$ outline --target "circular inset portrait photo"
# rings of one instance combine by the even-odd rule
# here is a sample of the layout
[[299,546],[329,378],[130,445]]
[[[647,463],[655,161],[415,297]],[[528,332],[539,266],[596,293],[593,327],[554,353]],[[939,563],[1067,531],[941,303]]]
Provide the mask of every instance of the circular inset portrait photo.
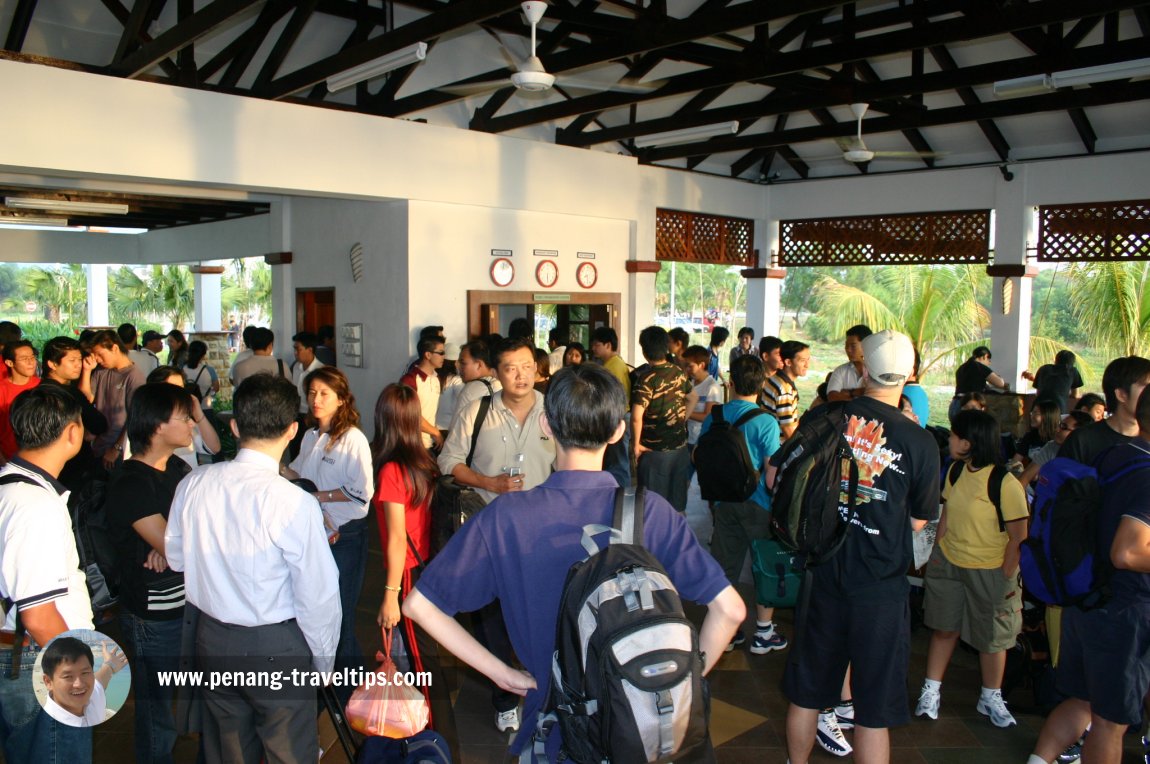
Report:
[[131,683],[129,666],[124,651],[113,639],[102,633],[87,628],[63,632],[41,650],[36,659],[33,671],[33,686],[38,700],[46,712],[57,721],[76,727],[92,727],[109,719],[121,708],[127,697]]

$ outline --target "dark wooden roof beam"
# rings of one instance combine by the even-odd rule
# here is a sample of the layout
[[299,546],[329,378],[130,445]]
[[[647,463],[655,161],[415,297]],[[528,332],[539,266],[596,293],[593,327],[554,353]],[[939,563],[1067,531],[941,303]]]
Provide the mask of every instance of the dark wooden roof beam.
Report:
[[[875,134],[900,130],[909,125],[921,128],[973,122],[982,119],[994,119],[1037,113],[1122,103],[1150,98],[1150,81],[1107,83],[1083,89],[1065,89],[1053,93],[987,102],[974,107],[962,106],[932,110],[892,117],[880,117],[867,120],[868,132]],[[704,142],[649,149],[641,155],[640,162],[648,163],[712,153],[749,150],[847,136],[855,129],[853,125],[839,123],[838,125],[801,128],[775,135],[768,133],[713,138]]]
[[[748,56],[742,65],[728,69],[690,73],[672,79],[652,93],[602,93],[559,104],[549,104],[491,120],[490,129],[497,132],[568,118],[585,111],[602,110],[694,91],[706,87],[755,80],[899,52],[919,46],[939,45],[997,35],[1081,15],[1078,0],[1046,0],[1029,4],[1024,8],[1012,5],[991,16],[950,18],[932,23],[924,29],[906,29],[861,38],[848,44],[822,46],[780,54],[763,60]],[[1095,0],[1096,9],[1102,11],[1130,6],[1136,0]],[[767,4],[749,3],[735,8],[757,7]]]
[[220,86],[226,89],[235,88],[273,26],[280,18],[291,10],[293,3],[289,0],[272,0],[263,7],[254,23],[200,69],[198,74],[201,82],[206,81],[225,65],[229,66],[220,79]]
[[[616,39],[570,49],[542,58],[545,68],[553,74],[625,58],[629,56],[691,42],[718,32],[750,27],[812,9],[836,7],[842,0],[785,0],[780,2],[752,2],[713,12],[699,18],[694,14],[686,19],[666,19],[654,25],[641,17],[630,24],[629,33]],[[459,100],[463,96],[439,90],[428,92],[398,100],[386,116],[397,116]],[[461,86],[498,79],[505,70],[494,70],[451,84]],[[566,102],[580,107],[568,106],[563,116],[569,117],[588,111],[600,110],[595,107],[581,108],[585,98]],[[603,108],[613,108],[646,99],[622,99]],[[549,120],[531,120],[528,124]]]
[[1073,124],[1082,142],[1084,147],[1089,154],[1095,154],[1096,148],[1097,136],[1083,108],[1071,108],[1068,113]]
[[[978,126],[995,152],[1002,161],[1009,159],[1010,147],[1004,135],[992,120],[985,119],[977,121]],[[960,71],[955,61],[945,46],[939,45],[929,48],[932,56],[943,71],[952,72]],[[973,107],[979,105],[981,101],[970,85],[964,85],[955,89],[965,105]],[[1046,66],[1044,58],[1035,57],[1036,63],[1041,61],[1043,71],[1035,71],[1034,74],[1045,73]]]
[[13,13],[13,17],[6,38],[4,48],[9,51],[20,52],[26,39],[38,0],[19,0]]
[[141,33],[145,31],[150,23],[155,17],[154,12],[157,5],[162,6],[165,0],[135,0],[128,17],[123,23],[124,27],[112,58],[113,64],[121,61],[131,52],[139,47]]
[[[129,10],[122,5],[118,0],[100,0],[106,9],[122,24],[126,23],[130,14]],[[166,58],[159,62],[159,66],[164,70],[165,74],[174,79],[178,78],[179,70],[175,63]],[[151,42],[152,38],[145,32],[140,32],[140,39],[142,43],[147,44]]]
[[321,82],[333,75],[418,42],[431,40],[457,28],[482,21],[507,12],[519,5],[515,0],[459,0],[438,13],[426,16],[374,38],[352,49],[343,51],[273,80],[267,87],[253,93],[261,97],[280,99]]
[[235,21],[239,16],[251,12],[263,0],[215,0],[187,19],[177,24],[123,59],[115,62],[108,68],[109,74],[131,78],[138,77],[158,62],[223,24]]
[[254,91],[262,90],[274,77],[299,37],[314,12],[317,0],[299,0],[291,16],[262,66],[251,88]]

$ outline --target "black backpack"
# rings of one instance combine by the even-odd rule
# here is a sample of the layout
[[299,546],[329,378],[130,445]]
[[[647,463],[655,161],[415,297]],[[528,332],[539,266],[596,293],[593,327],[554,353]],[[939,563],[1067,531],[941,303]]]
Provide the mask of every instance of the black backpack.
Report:
[[796,553],[805,567],[820,564],[833,556],[843,544],[851,524],[841,516],[840,506],[845,505],[851,512],[856,504],[858,481],[858,466],[851,448],[845,437],[845,402],[834,402],[813,410],[803,417],[798,428],[784,443],[771,462],[779,465],[772,491],[771,522],[773,534],[783,547]]
[[724,419],[723,405],[715,405],[711,412],[712,423],[709,429],[699,437],[694,453],[694,461],[697,472],[701,496],[705,501],[744,502],[753,495],[760,481],[759,465],[753,464],[742,426],[756,417],[769,413],[759,408],[752,408],[732,423]]
[[[85,575],[93,613],[97,618],[101,612],[115,605],[118,600],[118,573],[116,565],[117,555],[106,526],[106,514],[104,506],[105,481],[101,479],[90,479],[81,490],[70,495],[68,505],[81,570]],[[0,477],[0,486],[18,483],[25,483],[44,488],[37,481],[18,473],[10,473]]]
[[[564,755],[578,764],[664,762],[679,759],[704,745],[708,737],[709,701],[696,627],[685,617],[678,593],[660,563],[643,546],[643,489],[620,489],[616,491],[613,526],[591,525],[583,527],[583,544],[590,557],[573,565],[568,573],[560,605],[549,695],[537,722],[533,748],[536,761],[545,761],[546,734],[556,722],[561,727]],[[593,536],[610,531],[610,542],[601,552]]]

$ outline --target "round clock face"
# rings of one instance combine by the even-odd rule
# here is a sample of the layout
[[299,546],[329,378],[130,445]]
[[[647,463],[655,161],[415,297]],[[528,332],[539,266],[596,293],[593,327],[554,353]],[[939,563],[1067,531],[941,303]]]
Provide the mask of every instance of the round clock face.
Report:
[[589,262],[584,262],[578,266],[576,273],[578,283],[584,288],[590,288],[594,286],[597,280],[597,270],[594,264]]
[[514,267],[511,261],[506,258],[498,258],[491,264],[490,275],[493,283],[500,287],[504,287],[510,284],[514,277]]
[[540,286],[547,288],[554,286],[558,277],[558,269],[556,263],[552,260],[543,260],[537,265],[536,272],[536,279]]

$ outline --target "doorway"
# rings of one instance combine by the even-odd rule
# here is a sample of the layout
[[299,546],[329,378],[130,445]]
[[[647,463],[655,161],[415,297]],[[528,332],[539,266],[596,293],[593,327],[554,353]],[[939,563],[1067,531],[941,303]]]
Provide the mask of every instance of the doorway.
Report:
[[556,327],[571,340],[589,347],[591,331],[601,326],[618,327],[621,304],[621,293],[588,292],[584,293],[512,292],[481,290],[468,290],[468,337],[473,338],[493,333],[506,336],[512,321],[519,318],[526,319],[533,328],[533,337],[537,347],[546,347],[549,330]]
[[305,332],[318,333],[319,327],[326,325],[335,326],[335,288],[317,288],[315,289],[296,289],[296,332]]

